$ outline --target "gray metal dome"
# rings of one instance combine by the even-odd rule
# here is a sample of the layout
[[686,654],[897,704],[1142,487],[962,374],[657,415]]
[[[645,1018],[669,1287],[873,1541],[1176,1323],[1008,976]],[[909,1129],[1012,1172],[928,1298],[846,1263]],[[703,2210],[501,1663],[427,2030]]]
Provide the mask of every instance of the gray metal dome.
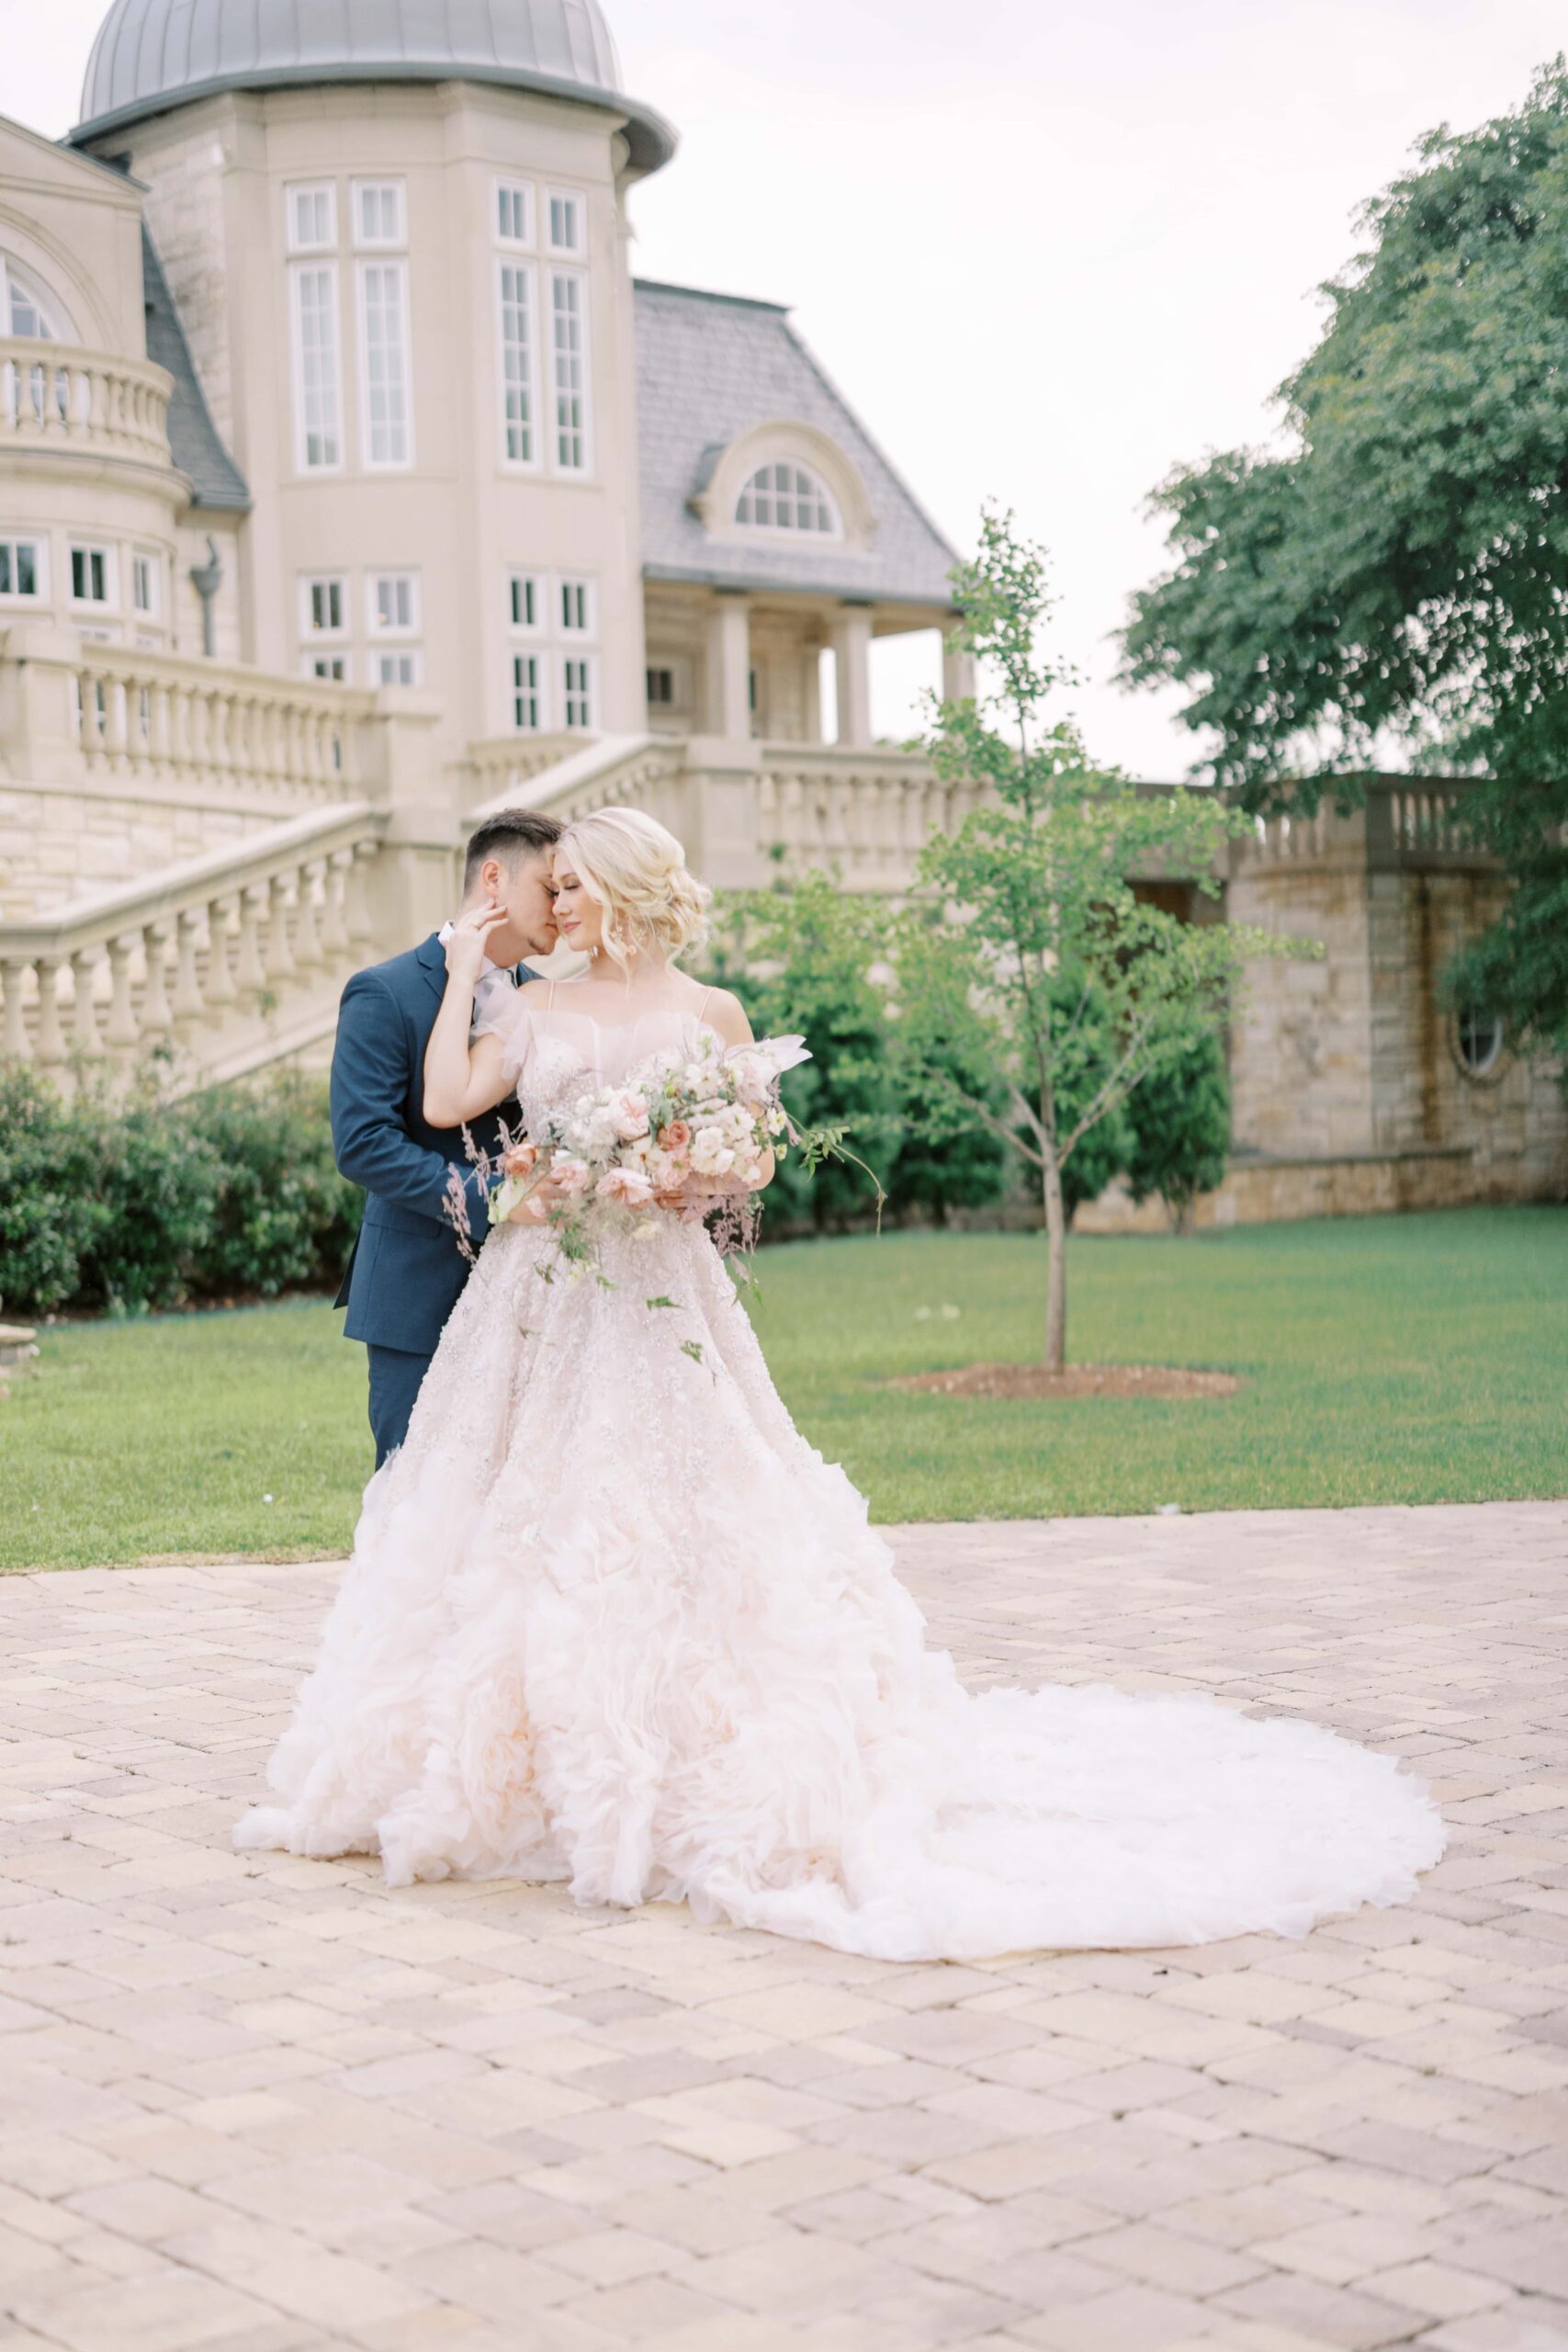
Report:
[[634,161],[645,170],[656,168],[674,151],[675,134],[660,116],[624,96],[614,40],[596,0],[114,0],[93,47],[85,79],[81,122],[71,136],[77,144],[222,89],[311,86],[340,82],[469,80],[519,87],[615,108],[626,114]]

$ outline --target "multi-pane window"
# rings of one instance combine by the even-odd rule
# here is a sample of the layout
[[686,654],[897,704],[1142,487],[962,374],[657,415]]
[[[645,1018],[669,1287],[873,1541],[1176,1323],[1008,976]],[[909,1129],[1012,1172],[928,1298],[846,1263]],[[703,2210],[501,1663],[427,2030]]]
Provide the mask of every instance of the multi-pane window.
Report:
[[409,571],[369,574],[367,584],[367,609],[369,628],[373,634],[383,636],[412,633],[420,627],[419,575]]
[[527,245],[533,243],[532,190],[526,183],[499,182],[496,188],[496,232],[501,243]]
[[340,683],[344,682],[346,675],[346,658],[341,654],[320,654],[307,657],[305,674],[322,680]]
[[840,535],[839,520],[826,486],[807,467],[782,460],[760,468],[747,481],[737,502],[734,520],[739,525],[766,529]]
[[416,649],[393,652],[380,651],[371,656],[371,675],[373,683],[381,685],[414,685],[421,682],[422,656]]
[[589,579],[579,577],[562,577],[558,582],[558,616],[562,632],[569,635],[592,634],[594,623],[593,602],[593,584]]
[[576,254],[583,251],[583,203],[581,195],[552,189],[547,196],[550,248],[557,252]]
[[346,579],[342,575],[307,576],[301,582],[302,631],[308,638],[342,636],[345,629],[347,607]]
[[592,662],[587,655],[569,655],[562,658],[561,668],[563,693],[563,723],[568,729],[590,729],[593,723]]
[[538,731],[544,723],[542,681],[542,658],[535,653],[521,652],[512,656],[513,725],[520,731]]
[[532,274],[525,265],[502,262],[500,268],[501,345],[504,455],[509,462],[522,465],[535,463],[532,309]]
[[397,245],[405,243],[404,187],[400,180],[383,182],[357,182],[354,188],[355,243],[359,246]]
[[5,253],[0,251],[0,334],[28,339],[72,340],[63,315],[39,285]]
[[150,616],[155,616],[159,608],[159,564],[156,556],[142,552],[134,552],[131,560],[132,604],[138,613]]
[[331,182],[291,186],[286,191],[288,241],[289,252],[299,254],[333,250],[336,243],[336,211],[335,188]]
[[584,470],[588,464],[587,358],[586,287],[583,277],[576,272],[551,272],[551,336],[554,456],[556,466],[562,470]]
[[102,546],[73,545],[71,548],[72,596],[74,602],[111,606],[115,601],[115,578],[113,550]]
[[514,630],[533,632],[542,628],[544,620],[544,582],[541,575],[526,572],[513,572],[508,581],[508,601],[510,626]]
[[38,598],[44,594],[44,551],[42,542],[18,537],[0,537],[0,597]]
[[666,707],[672,706],[674,701],[674,671],[669,666],[649,667],[646,672],[646,699],[649,706]]
[[412,460],[408,371],[407,264],[400,259],[358,264],[362,374],[363,460],[368,468],[403,467]]
[[338,322],[337,266],[333,262],[296,266],[291,274],[294,349],[297,464],[304,470],[333,470],[342,466],[341,371]]

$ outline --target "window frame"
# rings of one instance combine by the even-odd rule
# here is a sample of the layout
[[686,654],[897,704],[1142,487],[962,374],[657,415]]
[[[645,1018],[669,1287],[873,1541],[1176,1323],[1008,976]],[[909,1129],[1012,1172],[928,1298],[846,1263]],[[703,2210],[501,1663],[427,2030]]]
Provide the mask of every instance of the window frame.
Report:
[[[351,574],[343,571],[326,574],[304,573],[299,574],[299,633],[301,645],[308,648],[322,645],[340,650],[350,641],[352,634],[349,624]],[[335,626],[316,627],[312,619],[312,592],[319,587],[338,589],[339,619]]]
[[[599,690],[597,653],[587,647],[557,647],[557,658],[561,696],[561,730],[592,734],[597,730]],[[581,688],[574,688],[570,675],[573,666],[581,666],[583,680]],[[574,720],[570,714],[574,701],[582,702],[586,716]]]
[[[394,253],[406,250],[409,243],[407,221],[407,181],[403,175],[388,176],[362,175],[352,177],[349,184],[352,242],[355,252]],[[367,232],[364,223],[363,198],[373,191],[384,195],[390,191],[395,200],[396,219],[392,232]]]
[[[509,567],[507,574],[507,635],[539,639],[547,636],[548,577],[546,573],[528,567]],[[525,583],[536,589],[536,614],[532,620],[517,618],[515,615],[516,590]]]
[[29,592],[14,585],[7,589],[0,589],[0,603],[6,606],[30,607],[50,600],[50,545],[48,534],[32,536],[17,527],[0,533],[0,548],[6,552],[13,582],[20,576],[19,549],[30,550],[35,585]]
[[[409,264],[406,254],[389,250],[355,260],[355,310],[359,383],[360,467],[363,471],[382,473],[412,470],[415,462],[412,336]],[[371,349],[369,286],[372,272],[394,273],[398,291],[395,311],[398,322],[402,401],[402,449],[400,455],[380,458],[375,454],[378,426],[372,413]]]
[[[346,461],[340,274],[337,259],[331,254],[290,263],[288,269],[289,335],[294,417],[294,452],[296,473],[304,476],[342,474]],[[329,328],[328,339],[317,348],[330,354],[332,379],[330,387],[317,385],[316,392],[330,391],[333,418],[331,428],[323,422],[315,427],[315,438],[335,447],[335,455],[312,460],[309,451],[313,431],[309,409],[312,390],[306,379],[306,319],[304,289],[308,277],[323,279],[327,294],[320,311]]]
[[[161,622],[163,616],[163,560],[156,550],[133,547],[130,560],[132,612],[147,623]],[[138,592],[141,577],[144,574],[150,594],[145,605],[140,601]]]
[[[550,256],[585,262],[587,252],[587,198],[584,191],[568,187],[547,185],[544,193],[543,219],[544,248]],[[577,241],[570,243],[558,243],[555,235],[555,209],[558,204],[571,207],[578,232]]]
[[[545,649],[525,643],[508,647],[509,681],[508,695],[513,733],[533,734],[549,732],[549,673]],[[519,707],[526,697],[532,700],[535,715],[527,721],[518,716]],[[517,673],[525,663],[532,673],[531,682],[525,685]]]
[[[367,680],[373,688],[390,686],[416,688],[423,684],[423,649],[420,644],[395,643],[389,645],[374,645],[367,650]],[[388,677],[380,673],[389,665],[401,666],[406,664],[410,673],[405,677]]]
[[[495,294],[502,464],[510,471],[537,473],[542,466],[539,311],[536,266],[504,250],[496,256]],[[508,308],[520,309],[527,330],[522,349],[525,365],[518,383],[526,409],[516,427],[526,439],[526,455],[513,455],[511,444],[514,423],[508,407],[513,385],[508,374],[509,353],[516,346],[507,329]],[[513,276],[523,288],[524,303],[520,306],[507,296],[507,276]]]
[[319,683],[347,683],[347,653],[342,650],[313,653],[307,649],[301,657],[301,675]]
[[[78,341],[76,330],[68,313],[52,290],[26,264],[5,249],[0,247],[0,334],[11,339],[53,345],[69,344]],[[13,326],[12,316],[13,302],[17,293],[31,305],[40,323],[37,332],[30,334]]]
[[[337,186],[334,179],[285,182],[285,249],[289,257],[335,254],[338,245]],[[303,197],[325,198],[327,209],[327,234],[321,238],[302,239],[299,233],[297,201]]]
[[[115,543],[92,540],[78,541],[73,538],[68,543],[70,589],[68,602],[77,611],[119,614],[120,608],[118,550]],[[100,558],[105,592],[101,597],[77,594],[75,585],[77,555],[85,556],[90,566],[93,558]]]
[[[423,589],[421,573],[417,568],[367,570],[365,574],[365,625],[367,639],[377,643],[403,641],[420,636],[423,627]],[[379,614],[379,590],[383,582],[407,587],[410,616],[408,622],[382,622]]]
[[[551,473],[576,479],[592,478],[594,462],[592,390],[592,347],[589,274],[585,268],[552,266],[548,272],[550,293],[548,333],[549,368],[549,439]],[[566,429],[581,441],[581,458],[576,464],[562,459],[560,453],[563,430],[560,419],[561,387],[558,373],[562,349],[558,328],[563,315],[557,302],[557,288],[567,282],[577,288],[577,302],[569,314],[575,319],[580,334],[576,356],[581,372],[579,391],[580,419],[576,427]]]
[[[806,546],[842,543],[845,536],[843,519],[838,499],[818,469],[798,457],[782,455],[763,458],[750,469],[736,492],[729,518],[729,527],[739,533],[760,534],[771,541],[780,539],[791,544]],[[784,492],[771,483],[759,493],[754,487],[763,473],[771,474],[786,466],[796,478],[804,477],[814,488],[815,500],[829,515],[832,526],[826,530],[795,523],[762,522],[752,517],[742,519],[739,509],[743,501],[763,495],[776,502],[783,496],[798,507],[803,495],[796,485]]]
[[[553,578],[554,604],[552,633],[568,648],[596,645],[598,636],[598,582],[595,575],[558,573]],[[584,617],[576,623],[567,618],[567,597],[575,593]]]
[[[532,181],[498,174],[492,184],[492,232],[496,244],[505,252],[535,252],[537,243],[537,201],[536,187]],[[524,223],[521,233],[509,232],[502,224],[503,200],[508,198],[521,198]]]

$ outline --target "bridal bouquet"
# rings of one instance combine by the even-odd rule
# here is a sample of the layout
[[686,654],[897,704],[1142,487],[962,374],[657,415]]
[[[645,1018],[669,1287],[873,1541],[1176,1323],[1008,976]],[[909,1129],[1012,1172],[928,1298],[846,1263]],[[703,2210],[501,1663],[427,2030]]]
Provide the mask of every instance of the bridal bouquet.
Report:
[[[649,1239],[667,1216],[689,1223],[713,1217],[713,1238],[722,1252],[750,1248],[755,1238],[759,1207],[749,1189],[760,1181],[767,1155],[796,1150],[808,1170],[829,1158],[848,1158],[841,1128],[797,1129],[782,1106],[778,1084],[784,1072],[811,1057],[801,1035],[770,1037],[727,1048],[705,1031],[690,1058],[667,1049],[637,1065],[621,1084],[584,1092],[528,1140],[508,1141],[495,1162],[469,1144],[469,1153],[486,1182],[498,1163],[502,1176],[489,1196],[489,1222],[502,1222],[549,1177],[552,1195],[547,1222],[573,1279],[589,1271],[605,1284],[599,1243],[611,1231]],[[462,1178],[454,1168],[448,1188],[448,1212],[466,1256],[475,1256]],[[554,1265],[540,1270],[553,1280]]]

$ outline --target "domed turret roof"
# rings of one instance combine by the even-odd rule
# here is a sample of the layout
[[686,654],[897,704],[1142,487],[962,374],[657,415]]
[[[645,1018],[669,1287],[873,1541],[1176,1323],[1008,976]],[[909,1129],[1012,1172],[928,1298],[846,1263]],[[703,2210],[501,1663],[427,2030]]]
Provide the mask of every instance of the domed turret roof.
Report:
[[674,133],[660,115],[625,97],[615,45],[597,0],[114,0],[95,43],[85,77],[81,123],[71,136],[76,144],[220,90],[315,85],[340,82],[470,80],[517,87],[613,107],[626,114],[634,162],[649,171],[673,153]]

